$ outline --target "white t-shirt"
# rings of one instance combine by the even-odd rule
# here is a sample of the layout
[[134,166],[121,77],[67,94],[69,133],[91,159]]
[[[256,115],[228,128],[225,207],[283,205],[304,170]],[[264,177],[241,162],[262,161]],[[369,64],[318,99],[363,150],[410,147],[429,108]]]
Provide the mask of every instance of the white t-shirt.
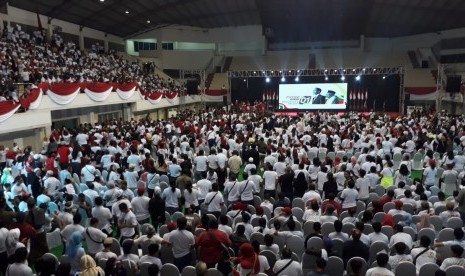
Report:
[[140,221],[149,218],[150,216],[149,210],[148,210],[150,198],[146,196],[137,196],[131,201],[132,209],[135,215],[137,220]]
[[194,162],[194,163],[196,166],[195,168],[197,172],[200,172],[207,171],[207,157],[202,155],[203,156],[199,156],[195,157]]
[[226,182],[224,190],[227,193],[229,202],[233,202],[239,200],[239,184],[237,180],[235,181],[230,181]]
[[193,234],[190,232],[186,230],[182,230],[176,229],[169,233],[165,234],[163,238],[172,244],[172,248],[174,257],[176,258],[180,258],[184,256],[185,256],[191,252],[191,247],[195,244],[195,240]]
[[426,167],[423,173],[423,175],[425,178],[425,184],[429,186],[431,186],[435,184],[435,182],[437,174],[437,170],[436,168],[432,169],[433,168],[429,167],[430,166]]
[[[273,268],[273,272],[276,273],[280,271],[279,275],[285,275],[300,276],[302,275],[302,271],[301,266],[298,262],[294,261],[293,260],[289,266],[288,263],[292,260],[286,259],[282,260],[277,260]],[[283,271],[282,269],[287,265],[287,266]]]
[[221,192],[213,192],[213,191],[208,193],[205,199],[205,203],[208,204],[208,212],[220,212],[221,210],[221,204],[224,203],[223,194],[222,196]]
[[88,144],[87,143],[87,139],[88,141],[89,137],[88,135],[83,133],[79,133],[76,137],[76,140],[80,146]]
[[81,232],[82,235],[86,229],[81,225],[79,224],[68,224],[70,225],[66,225],[61,232],[61,234],[66,243],[74,232]]
[[136,217],[132,211],[130,211],[125,214],[122,213],[120,219],[119,217],[119,222],[123,224],[130,225],[132,226],[128,227],[121,228],[121,236],[127,237],[131,237],[134,236],[135,232],[135,227],[131,227],[133,226],[137,226],[138,224]]
[[93,254],[95,254],[102,251],[104,247],[103,244],[103,240],[108,236],[99,229],[92,227],[88,227],[85,231],[84,236],[86,240],[88,247],[88,251]]
[[[260,271],[257,272],[263,272],[266,270],[270,269],[270,267],[267,258],[264,256],[258,255],[258,260],[260,264]],[[252,269],[242,269],[240,263],[237,267],[238,273],[239,271],[240,276],[245,276],[249,275]],[[254,274],[253,272],[252,274]]]
[[368,269],[365,275],[366,276],[394,276],[395,274],[390,270],[384,267],[376,267]]
[[[429,250],[420,255],[416,260],[416,268],[418,272],[424,264],[431,263],[436,263],[436,252],[433,250],[429,249]],[[412,259],[416,259],[414,258],[426,248],[423,247],[419,247],[421,248],[415,248],[411,250]]]
[[190,208],[191,205],[197,206],[199,205],[198,200],[198,190],[194,188],[193,188],[191,193],[186,189],[184,190],[185,206],[186,208]]
[[265,190],[269,190],[271,191],[275,190],[276,186],[276,180],[278,179],[278,175],[277,172],[273,171],[265,171],[263,174],[263,175]]
[[358,178],[356,181],[355,185],[358,190],[358,197],[361,199],[365,199],[369,198],[370,189],[371,185],[369,179],[365,177],[363,178]]
[[92,209],[92,216],[97,218],[98,220],[98,224],[97,228],[102,229],[106,229],[110,228],[110,222],[112,218],[112,215],[109,209],[105,207],[101,206],[97,206]]
[[14,276],[18,275],[27,276],[32,276],[34,275],[31,268],[26,264],[24,263],[14,263],[9,265],[6,271],[6,276]]
[[356,206],[356,204],[358,197],[358,192],[354,189],[347,188],[342,191],[341,198],[345,199],[344,200],[342,204],[342,208],[351,208]]
[[165,201],[165,206],[168,207],[177,208],[179,207],[178,203],[179,205],[178,199],[181,198],[181,194],[180,189],[176,188],[174,192],[173,192],[171,187],[169,187],[165,189],[162,194],[162,197]]
[[95,167],[89,164],[87,165],[85,165],[81,170],[81,174],[83,177],[82,181],[88,182],[89,181],[94,181],[95,179],[95,174],[96,170]]
[[209,191],[212,189],[212,182],[206,179],[201,179],[203,180],[199,180],[196,184],[199,191],[198,198],[198,200],[204,200]]

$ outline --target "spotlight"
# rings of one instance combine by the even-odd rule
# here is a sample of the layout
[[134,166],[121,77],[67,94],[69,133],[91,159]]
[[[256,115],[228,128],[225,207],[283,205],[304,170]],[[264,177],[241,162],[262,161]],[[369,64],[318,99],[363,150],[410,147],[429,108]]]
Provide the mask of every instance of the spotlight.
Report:
[[297,70],[297,73],[300,73],[300,70]]
[[354,72],[356,72],[356,69],[351,70]]
[[384,79],[386,79],[386,76],[381,77]]
[[293,71],[290,70],[287,72],[291,73]]
[[325,77],[325,80],[328,81],[330,79],[327,77]]
[[269,83],[270,82],[270,78],[268,76],[266,79],[266,83]]
[[279,72],[280,73],[282,73],[281,69]]
[[248,80],[244,79],[242,80],[245,82]]
[[253,74],[256,74],[256,71],[254,71]]
[[361,76],[359,75],[355,77],[356,82],[357,81],[360,81],[361,80]]
[[100,2],[104,2],[106,0],[100,0]]
[[325,72],[328,72],[327,68],[326,70],[325,68]]
[[127,10],[126,9],[125,14],[129,14],[129,11]]
[[299,82],[299,78],[298,75],[295,79],[295,82]]
[[367,69],[363,68],[363,72],[364,71]]
[[281,82],[285,82],[286,80],[284,76],[281,78]]
[[341,81],[344,81],[345,80],[345,76],[341,76]]
[[147,24],[150,24],[152,22],[149,20],[147,20]]
[[374,68],[373,71],[376,72],[376,68]]
[[343,69],[343,72],[346,72],[346,69]]

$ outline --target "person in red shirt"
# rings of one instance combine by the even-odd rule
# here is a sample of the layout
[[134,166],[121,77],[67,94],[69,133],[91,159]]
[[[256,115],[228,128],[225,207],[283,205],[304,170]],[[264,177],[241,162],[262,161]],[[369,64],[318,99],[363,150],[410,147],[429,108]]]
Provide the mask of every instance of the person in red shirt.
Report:
[[69,162],[69,156],[71,153],[70,147],[63,142],[61,142],[63,143],[59,146],[57,151],[59,159],[59,163],[62,164],[68,164]]
[[201,234],[198,240],[197,244],[200,248],[200,260],[206,263],[209,268],[214,268],[217,263],[223,260],[225,250],[233,244],[226,233],[218,229],[218,222],[215,220],[210,220],[208,226],[209,224],[209,230]]
[[45,165],[45,170],[48,171],[53,171],[53,175],[56,176],[58,175],[57,165],[55,159],[56,155],[55,153],[51,153],[47,159],[46,158]]
[[30,238],[35,238],[37,234],[36,230],[28,223],[24,222],[25,217],[25,213],[23,212],[18,212],[16,216],[16,223],[12,224],[11,229],[17,228],[20,230],[20,234],[19,241],[23,242],[26,241],[25,244],[27,244],[27,240],[32,239]]
[[383,205],[394,200],[394,190],[388,190],[387,194],[380,198],[379,202],[380,206],[385,206]]
[[328,199],[324,201],[323,202],[321,208],[321,212],[323,215],[326,211],[327,206],[331,205],[334,206],[334,207],[337,212],[337,214],[339,217],[342,211],[342,207],[339,203],[334,200],[335,199],[335,195],[333,193],[329,193],[328,195]]

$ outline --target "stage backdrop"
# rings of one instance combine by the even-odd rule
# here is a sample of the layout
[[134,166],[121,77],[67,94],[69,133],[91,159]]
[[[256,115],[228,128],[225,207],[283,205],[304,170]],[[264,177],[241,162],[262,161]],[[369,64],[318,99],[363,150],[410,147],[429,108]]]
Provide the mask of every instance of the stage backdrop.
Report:
[[[340,91],[337,103],[344,99],[346,106],[346,110],[368,111],[374,109],[376,111],[399,112],[400,84],[400,75],[394,75],[386,76],[385,80],[382,75],[362,75],[360,81],[356,81],[354,76],[346,76],[345,80],[341,81],[340,76],[328,76],[327,82],[324,76],[311,77],[299,76],[299,82],[295,82],[294,77],[287,77],[286,82],[282,83],[280,77],[271,78],[269,83],[265,82],[265,78],[233,78],[231,81],[231,98],[233,102],[237,101],[247,101],[251,102],[264,100],[273,102],[276,108],[278,108],[279,86],[285,84],[315,84],[330,84],[335,85],[343,83],[347,83],[347,94],[344,98]],[[324,89],[320,87],[325,96],[328,89]],[[313,95],[313,90],[310,89],[308,97]],[[333,110],[342,110],[336,108]]]

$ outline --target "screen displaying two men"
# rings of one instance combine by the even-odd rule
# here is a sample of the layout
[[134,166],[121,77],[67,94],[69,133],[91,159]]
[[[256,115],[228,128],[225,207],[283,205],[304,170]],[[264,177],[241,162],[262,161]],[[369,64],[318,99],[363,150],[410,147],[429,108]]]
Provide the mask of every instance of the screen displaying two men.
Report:
[[279,84],[279,109],[286,110],[284,109],[303,110],[319,109],[334,110],[344,110],[347,106],[347,91],[348,83],[316,83],[312,84]]

